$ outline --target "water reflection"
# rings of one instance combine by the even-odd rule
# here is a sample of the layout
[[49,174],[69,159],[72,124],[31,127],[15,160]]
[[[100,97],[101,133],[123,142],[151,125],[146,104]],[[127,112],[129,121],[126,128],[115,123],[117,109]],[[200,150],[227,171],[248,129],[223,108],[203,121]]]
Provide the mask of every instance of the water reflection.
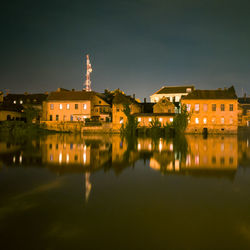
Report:
[[19,144],[12,141],[4,141],[0,142],[0,166],[13,167],[44,167],[60,175],[80,172],[84,173],[85,200],[87,201],[90,195],[92,186],[90,180],[90,174],[98,170],[109,171],[113,171],[117,174],[121,174],[125,168],[133,167],[138,160],[143,159],[144,163],[149,162],[148,166],[155,171],[159,171],[163,174],[171,174],[201,176],[225,177],[233,179],[239,165],[245,167],[250,166],[250,154],[249,135],[240,136],[209,136],[205,139],[200,136],[188,135],[185,137],[177,139],[166,139],[138,138],[135,140],[128,141],[117,135],[109,136],[86,136],[63,134],[51,135],[43,138]]

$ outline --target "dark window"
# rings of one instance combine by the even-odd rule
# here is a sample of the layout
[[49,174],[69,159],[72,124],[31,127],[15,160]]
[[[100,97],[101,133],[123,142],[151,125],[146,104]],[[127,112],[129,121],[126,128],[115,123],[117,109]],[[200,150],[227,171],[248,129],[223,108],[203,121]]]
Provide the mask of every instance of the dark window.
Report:
[[75,104],[75,109],[78,109],[78,104]]
[[229,159],[229,163],[232,164],[233,164],[233,157],[230,157]]
[[119,108],[117,108],[116,111],[119,112]]
[[220,160],[221,165],[224,165],[225,161],[224,157],[221,157]]
[[229,106],[229,110],[232,111],[233,111],[233,104],[230,104]]
[[58,149],[58,144],[56,144],[56,149]]
[[99,101],[99,104],[101,104],[101,101]]
[[216,157],[214,155],[212,158],[212,163],[215,164],[216,164]]
[[225,111],[225,104],[221,104],[221,111]]
[[216,104],[212,104],[212,111],[216,111]]
[[51,114],[50,117],[50,121],[54,120],[53,119]]
[[60,120],[59,119],[59,115],[56,115],[56,121]]
[[49,144],[49,148],[52,149],[52,144]]
[[78,159],[78,155],[75,155],[74,160],[77,161]]

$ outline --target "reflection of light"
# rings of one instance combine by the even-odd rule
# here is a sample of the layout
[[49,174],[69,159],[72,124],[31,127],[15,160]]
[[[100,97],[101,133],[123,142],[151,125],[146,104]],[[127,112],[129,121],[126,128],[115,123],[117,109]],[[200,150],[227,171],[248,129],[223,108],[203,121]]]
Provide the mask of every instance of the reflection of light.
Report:
[[195,165],[199,165],[199,155],[196,155],[195,158]]
[[173,162],[170,162],[167,166],[167,170],[169,171],[173,171]]
[[159,118],[159,120],[161,123],[163,119],[161,118]]
[[66,157],[66,162],[69,163],[69,154],[67,154]]
[[84,151],[86,151],[86,147],[87,148],[85,144],[84,146]]
[[141,144],[139,142],[137,147],[139,151],[141,148]]
[[180,163],[179,165],[179,160],[175,160],[175,171],[179,171],[180,169],[180,165],[179,167]]
[[13,157],[13,163],[17,162],[16,161],[16,157],[14,155]]
[[161,152],[163,146],[161,140],[159,143],[159,151]]
[[50,154],[50,161],[53,161],[53,156],[54,155]]
[[247,138],[247,147],[249,147],[249,140]]
[[207,156],[204,156],[203,159],[203,163],[206,164],[207,164],[208,160]]
[[222,143],[221,146],[221,151],[224,151],[224,143]]
[[22,163],[22,155],[20,155],[19,158],[19,162]]
[[148,146],[148,149],[151,150],[152,148],[151,142]]
[[86,164],[86,152],[84,152],[83,155],[83,163]]
[[60,153],[59,156],[59,163],[63,162],[62,161],[62,153]]
[[173,151],[173,145],[172,142],[169,146],[170,151]]
[[186,166],[190,166],[191,164],[191,157],[189,153],[186,158]]

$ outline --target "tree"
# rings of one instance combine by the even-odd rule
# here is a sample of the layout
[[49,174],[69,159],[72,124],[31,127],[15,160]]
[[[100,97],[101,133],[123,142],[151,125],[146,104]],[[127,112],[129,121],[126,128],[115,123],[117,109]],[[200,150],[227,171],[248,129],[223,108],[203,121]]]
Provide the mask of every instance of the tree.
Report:
[[26,117],[27,123],[32,123],[33,120],[39,116],[39,111],[36,107],[35,109],[32,105],[27,105],[24,110]]
[[181,105],[181,113],[176,114],[173,120],[173,122],[172,124],[175,131],[175,134],[183,134],[185,131],[188,125],[188,121],[191,115],[187,110],[186,105]]

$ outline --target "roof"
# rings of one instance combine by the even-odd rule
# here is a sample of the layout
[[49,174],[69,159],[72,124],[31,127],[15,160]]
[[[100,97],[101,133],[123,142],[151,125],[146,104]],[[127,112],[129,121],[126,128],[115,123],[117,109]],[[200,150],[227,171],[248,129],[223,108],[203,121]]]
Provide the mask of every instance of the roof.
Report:
[[1,104],[0,105],[0,110],[2,111],[6,111],[21,112],[23,108],[23,107],[22,105],[18,105],[12,104],[3,103]]
[[9,94],[4,97],[4,102],[9,103],[13,103],[15,100],[18,104],[18,102],[23,101],[23,104],[29,103],[32,104],[41,105],[43,101],[45,101],[47,99],[48,95],[47,94],[43,94],[37,93],[39,94]]
[[156,104],[154,103],[140,103],[142,110],[143,113],[153,113],[153,106]]
[[187,95],[188,96],[183,96],[182,99],[220,99],[237,99],[237,95],[236,95],[234,87],[233,86],[229,88],[222,90],[223,89],[211,90],[195,90]]
[[154,93],[155,94],[168,94],[185,93],[190,93],[186,90],[190,87],[192,92],[194,90],[194,86],[192,85],[188,85],[186,86],[165,86],[161,88],[161,89]]
[[48,100],[91,100],[91,99],[95,94],[95,92],[89,92],[82,90],[84,91],[63,91],[51,92],[48,97]]
[[118,92],[116,93],[115,94],[115,95],[112,101],[113,104],[129,104],[133,103],[135,104],[139,104],[136,100],[129,96],[123,94],[119,92]]
[[242,98],[238,98],[238,102],[241,104],[250,104],[250,97],[240,97]]

